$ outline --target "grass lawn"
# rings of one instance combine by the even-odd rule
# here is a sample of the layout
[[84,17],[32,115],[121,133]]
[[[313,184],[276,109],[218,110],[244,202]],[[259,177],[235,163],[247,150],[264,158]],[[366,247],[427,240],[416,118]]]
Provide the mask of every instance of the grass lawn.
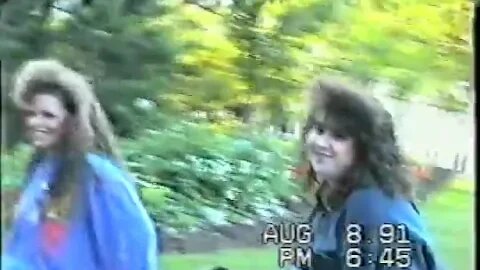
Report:
[[[447,267],[447,269],[458,270],[467,270],[474,269],[474,252],[473,248],[474,240],[474,203],[473,186],[471,182],[466,184],[462,183],[456,183],[449,189],[430,198],[428,202],[423,205],[419,205],[420,209],[429,229],[432,233],[435,244],[434,248]],[[210,254],[188,255],[171,255],[163,256],[161,260],[165,270],[209,270],[215,266],[223,266],[233,270],[278,270],[277,261],[277,249],[242,249],[240,250],[228,250]]]

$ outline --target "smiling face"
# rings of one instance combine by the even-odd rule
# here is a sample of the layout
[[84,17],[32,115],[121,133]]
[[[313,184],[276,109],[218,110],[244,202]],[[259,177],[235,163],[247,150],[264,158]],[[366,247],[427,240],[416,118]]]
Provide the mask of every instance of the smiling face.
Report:
[[307,157],[318,180],[324,180],[333,183],[343,176],[352,166],[354,162],[355,153],[354,148],[354,140],[344,132],[338,131],[333,128],[328,128],[328,126],[321,122],[317,122],[306,134],[305,139],[305,144]]
[[65,125],[68,115],[68,114],[61,100],[54,95],[48,94],[38,94],[32,97],[29,108],[25,112],[25,123],[27,136],[34,147],[41,150],[46,150],[48,151],[54,149],[62,140],[65,133]]

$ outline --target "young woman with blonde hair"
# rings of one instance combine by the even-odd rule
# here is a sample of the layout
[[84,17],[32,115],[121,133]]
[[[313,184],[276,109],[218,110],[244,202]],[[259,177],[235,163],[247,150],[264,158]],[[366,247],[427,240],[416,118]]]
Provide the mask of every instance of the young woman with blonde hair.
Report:
[[133,181],[129,176],[114,145],[114,137],[109,123],[95,95],[91,85],[85,77],[55,60],[46,59],[29,61],[21,67],[15,78],[12,98],[24,115],[26,133],[30,142],[35,150],[26,173],[26,186],[17,208],[15,220],[2,257],[2,269],[83,270],[157,270],[155,234],[154,227],[136,192]]

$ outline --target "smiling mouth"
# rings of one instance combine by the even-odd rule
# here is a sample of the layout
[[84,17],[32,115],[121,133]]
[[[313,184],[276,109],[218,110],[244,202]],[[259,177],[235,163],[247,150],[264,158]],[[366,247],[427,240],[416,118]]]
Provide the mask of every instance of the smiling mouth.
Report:
[[329,154],[325,154],[321,153],[323,154],[318,154],[320,157],[325,158],[333,158],[333,156]]
[[327,158],[333,158],[333,154],[323,151],[313,151],[312,153],[317,156]]
[[35,129],[30,131],[30,137],[31,135],[33,139],[38,138],[42,138],[49,134],[48,130],[44,129]]

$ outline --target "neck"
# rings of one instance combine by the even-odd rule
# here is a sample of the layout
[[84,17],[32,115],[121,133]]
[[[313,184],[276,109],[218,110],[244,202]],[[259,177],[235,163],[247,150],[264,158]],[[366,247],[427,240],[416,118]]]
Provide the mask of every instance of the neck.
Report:
[[320,196],[320,198],[322,203],[327,210],[327,211],[331,211],[337,209],[342,205],[343,201],[344,198],[342,198],[332,183],[332,181],[325,180],[320,183],[320,186],[318,191]]
[[330,178],[326,178],[321,176],[317,174],[316,177],[316,179],[321,179],[317,181],[320,186],[324,186],[329,187],[329,188],[334,187],[336,181],[334,179]]

